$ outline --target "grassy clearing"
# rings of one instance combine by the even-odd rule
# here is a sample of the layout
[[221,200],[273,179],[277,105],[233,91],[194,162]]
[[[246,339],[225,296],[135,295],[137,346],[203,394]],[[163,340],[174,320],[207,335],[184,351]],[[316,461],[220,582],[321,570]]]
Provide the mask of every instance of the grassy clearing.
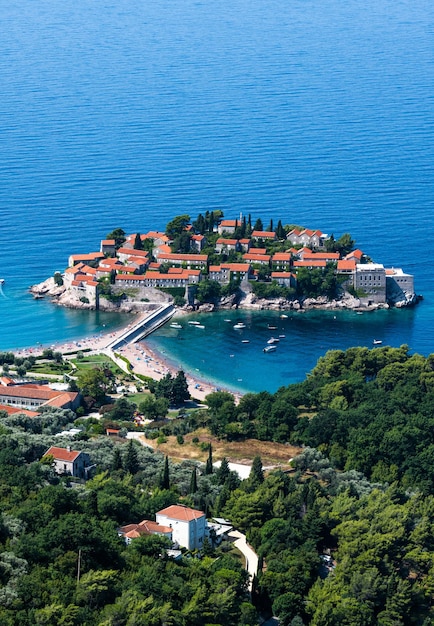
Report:
[[[144,440],[174,461],[179,462],[186,459],[206,462],[209,452],[201,449],[201,443],[211,443],[214,461],[221,460],[224,456],[231,462],[249,465],[255,456],[260,456],[264,467],[278,465],[285,469],[289,468],[289,460],[301,453],[301,449],[297,447],[273,442],[265,442],[253,439],[240,442],[227,442],[213,437],[206,428],[184,435],[184,444],[178,444],[175,436],[168,436],[166,443],[157,445],[155,440]],[[196,437],[200,440],[197,444],[192,441]]]

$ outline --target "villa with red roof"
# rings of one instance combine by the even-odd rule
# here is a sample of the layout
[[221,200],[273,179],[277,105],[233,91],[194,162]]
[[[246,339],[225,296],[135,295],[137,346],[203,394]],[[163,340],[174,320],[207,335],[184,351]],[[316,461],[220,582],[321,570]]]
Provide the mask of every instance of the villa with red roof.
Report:
[[149,520],[144,520],[136,524],[130,524],[120,527],[118,531],[119,536],[124,538],[125,541],[128,545],[134,539],[143,535],[158,535],[167,537],[172,541],[172,527],[162,525],[157,522]]
[[53,467],[58,474],[69,474],[75,477],[85,478],[85,471],[90,463],[88,455],[80,451],[72,450],[69,446],[66,448],[51,446],[44,455],[44,457],[53,457]]
[[201,549],[205,538],[207,524],[206,520],[205,513],[182,505],[172,505],[156,513],[156,520],[158,524],[172,529],[172,538],[175,543],[190,550]]

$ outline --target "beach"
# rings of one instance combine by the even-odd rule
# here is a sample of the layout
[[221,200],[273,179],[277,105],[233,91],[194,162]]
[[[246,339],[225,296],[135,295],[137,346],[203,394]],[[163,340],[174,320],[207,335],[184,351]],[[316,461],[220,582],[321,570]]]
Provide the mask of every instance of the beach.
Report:
[[[32,355],[37,356],[42,354],[44,350],[51,349],[64,355],[73,355],[85,349],[87,354],[93,354],[104,353],[121,367],[125,369],[125,362],[115,356],[119,354],[130,362],[133,373],[149,377],[155,380],[160,380],[169,373],[175,377],[179,369],[162,355],[148,346],[145,339],[138,342],[125,344],[114,352],[109,347],[115,340],[124,334],[125,330],[140,320],[137,316],[134,321],[114,332],[102,333],[70,342],[47,345],[38,345],[13,351],[15,355],[24,357]],[[203,380],[190,372],[185,371],[191,398],[202,403],[207,395],[218,390],[228,391],[233,394],[237,403],[241,397],[241,394],[218,387],[212,382]]]

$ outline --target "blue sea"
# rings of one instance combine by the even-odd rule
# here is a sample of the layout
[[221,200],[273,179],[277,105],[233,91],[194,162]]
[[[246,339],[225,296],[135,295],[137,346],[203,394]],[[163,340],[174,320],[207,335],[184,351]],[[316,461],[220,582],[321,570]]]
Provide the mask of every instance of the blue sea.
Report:
[[362,315],[314,313],[280,320],[279,333],[284,335],[275,353],[263,354],[269,315],[248,313],[249,344],[241,344],[225,314],[205,320],[205,340],[189,328],[184,342],[165,329],[149,340],[178,362],[212,379],[245,390],[274,389],[303,378],[327,349],[371,344],[374,337],[394,346],[407,343],[412,350],[426,355],[434,351],[434,293],[431,262],[434,237],[434,57],[432,53],[434,5],[427,0],[402,1],[308,0],[233,1],[165,0],[112,2],[0,0],[0,80],[3,88],[0,103],[0,277],[6,280],[0,295],[0,350],[58,342],[96,334],[125,322],[117,315],[62,310],[48,302],[32,300],[27,287],[66,267],[69,254],[98,250],[100,239],[117,226],[129,232],[162,229],[172,216],[221,209],[227,218],[243,214],[315,228],[336,236],[348,231],[367,255],[387,266],[398,266],[415,275],[416,290],[425,298],[415,309]]

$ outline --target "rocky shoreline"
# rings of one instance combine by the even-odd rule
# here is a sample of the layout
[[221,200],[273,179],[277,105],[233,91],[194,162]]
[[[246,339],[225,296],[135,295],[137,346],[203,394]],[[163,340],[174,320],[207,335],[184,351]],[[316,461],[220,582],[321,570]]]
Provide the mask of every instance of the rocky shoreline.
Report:
[[[219,302],[202,304],[196,302],[181,308],[186,312],[190,311],[209,312],[224,309],[271,310],[279,311],[304,312],[311,310],[347,310],[364,312],[413,306],[422,298],[414,294],[406,294],[405,300],[400,300],[368,305],[363,305],[359,299],[347,293],[340,298],[331,300],[325,297],[311,298],[300,298],[292,300],[287,300],[283,298],[269,299],[258,298],[251,292],[240,291],[242,293],[223,298]],[[86,310],[96,309],[93,305],[82,301],[75,293],[56,283],[52,277],[38,284],[31,286],[29,290],[33,295],[35,299],[50,298],[54,304],[70,308]],[[169,295],[157,289],[151,288],[146,288],[140,301],[124,300],[120,302],[112,302],[104,298],[100,298],[99,310],[127,313],[136,313],[149,309],[150,304],[166,302],[172,300]]]

